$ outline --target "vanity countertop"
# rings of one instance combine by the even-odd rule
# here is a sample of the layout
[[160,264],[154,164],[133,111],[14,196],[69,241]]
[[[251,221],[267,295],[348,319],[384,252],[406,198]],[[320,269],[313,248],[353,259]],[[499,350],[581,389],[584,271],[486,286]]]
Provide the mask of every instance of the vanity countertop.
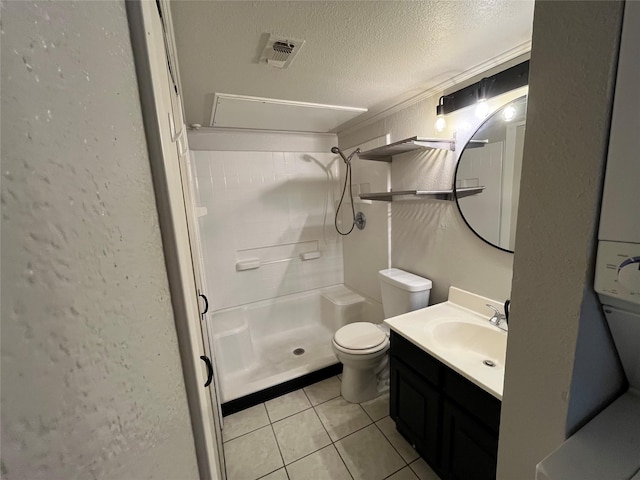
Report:
[[488,322],[492,312],[485,304],[490,303],[502,311],[502,303],[461,290],[450,286],[448,301],[384,320],[393,331],[401,335],[423,350],[497,398],[502,400],[507,337],[507,333]]

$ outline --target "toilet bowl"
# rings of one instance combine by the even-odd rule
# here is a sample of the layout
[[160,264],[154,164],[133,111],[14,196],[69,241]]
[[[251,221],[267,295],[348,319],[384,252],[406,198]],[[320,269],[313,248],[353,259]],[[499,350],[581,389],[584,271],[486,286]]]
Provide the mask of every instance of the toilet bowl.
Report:
[[[388,388],[388,361],[386,357],[389,346],[389,331],[386,325],[380,325],[369,322],[355,322],[340,328],[335,334],[332,341],[333,351],[343,366],[341,389],[342,396],[349,402],[359,403],[373,399]],[[393,268],[379,271],[385,319],[427,306],[432,281],[398,269]]]
[[376,325],[368,322],[356,322],[340,328],[334,336],[332,342],[333,351],[338,359],[343,365],[341,394],[348,401],[354,403],[360,403],[374,398],[380,393],[378,387],[378,369],[385,361],[385,357],[389,347],[389,335]]

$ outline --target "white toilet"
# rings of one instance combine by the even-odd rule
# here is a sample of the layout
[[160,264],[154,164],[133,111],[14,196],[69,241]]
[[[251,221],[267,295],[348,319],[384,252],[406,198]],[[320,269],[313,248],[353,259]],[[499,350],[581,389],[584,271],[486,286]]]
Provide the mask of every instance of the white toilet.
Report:
[[[355,322],[342,327],[335,333],[332,343],[334,352],[343,366],[341,394],[349,402],[358,403],[373,399],[381,393],[378,380],[388,368],[386,354],[389,348],[389,331],[386,326],[367,322]],[[429,295],[432,284],[431,280],[394,268],[379,271],[383,306],[385,319],[428,306]]]

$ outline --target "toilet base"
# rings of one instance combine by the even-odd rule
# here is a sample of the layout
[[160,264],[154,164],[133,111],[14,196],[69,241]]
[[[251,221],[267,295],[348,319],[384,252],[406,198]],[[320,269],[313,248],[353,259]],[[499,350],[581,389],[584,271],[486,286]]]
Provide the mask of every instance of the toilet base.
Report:
[[354,403],[361,403],[370,400],[379,396],[377,377],[373,369],[357,369],[343,364],[343,369],[341,387],[341,393],[343,398],[349,402]]
[[388,337],[381,345],[368,351],[357,351],[352,352],[346,351],[335,343],[335,338],[332,345],[334,352],[339,360],[343,365],[343,369],[341,385],[341,393],[343,398],[349,402],[354,403],[360,403],[373,399],[380,395],[379,380],[383,380],[384,384],[386,367],[388,366],[388,351],[390,346]]

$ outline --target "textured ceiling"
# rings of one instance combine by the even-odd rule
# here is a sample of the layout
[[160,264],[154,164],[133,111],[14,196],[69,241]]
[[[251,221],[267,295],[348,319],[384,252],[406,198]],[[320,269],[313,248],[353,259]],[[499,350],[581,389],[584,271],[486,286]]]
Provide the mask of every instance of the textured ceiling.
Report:
[[[420,1],[380,2],[358,1],[300,1],[288,2],[266,1],[195,1],[173,0],[172,9],[187,122],[208,125],[213,101],[213,94],[217,92],[367,108],[374,111],[388,107],[409,95],[416,95],[508,51],[526,44],[532,38],[533,0]],[[269,33],[307,41],[288,69],[283,70],[256,63]]]

